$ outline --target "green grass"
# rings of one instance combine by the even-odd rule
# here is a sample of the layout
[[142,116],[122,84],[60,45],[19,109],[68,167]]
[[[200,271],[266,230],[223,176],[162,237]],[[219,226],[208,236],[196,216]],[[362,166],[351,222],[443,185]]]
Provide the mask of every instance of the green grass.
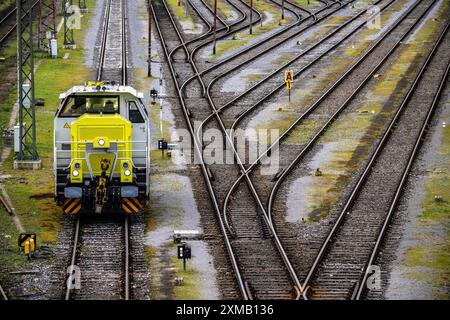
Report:
[[[217,10],[219,14],[220,15],[224,18],[227,19],[230,15],[231,17],[231,10],[235,10],[233,9],[235,8],[231,9],[231,7],[227,2],[218,0],[220,1],[217,1]],[[214,0],[206,0],[205,2],[209,5],[212,10],[214,10]]]
[[[57,109],[59,102],[59,94],[67,90],[74,85],[80,84],[89,79],[90,70],[84,66],[84,50],[82,43],[84,38],[85,30],[75,30],[75,39],[78,46],[76,50],[64,50],[60,48],[58,59],[51,59],[36,55],[40,64],[35,76],[36,86],[36,97],[45,99],[46,103],[45,107],[39,107],[36,114],[37,144],[38,150],[43,166],[42,170],[36,171],[20,171],[12,169],[13,161],[12,154],[2,168],[2,173],[11,174],[14,178],[4,183],[6,189],[26,230],[38,233],[38,245],[56,243],[62,214],[61,209],[55,205],[53,198],[53,187],[54,187],[52,170],[53,154],[53,112]],[[7,222],[12,220],[5,215],[4,211],[0,211],[0,219],[1,231],[0,238],[4,234],[12,234],[12,237],[5,240],[0,251],[0,265],[2,269],[18,267],[24,258],[17,254],[17,233],[13,224]],[[9,118],[9,113],[6,107],[17,99],[16,92],[12,92],[7,103],[1,105],[1,119]],[[83,19],[83,25],[89,25],[90,14],[86,14]],[[61,58],[67,53],[71,54],[69,59],[65,60]],[[88,1],[88,6],[93,9],[93,1]],[[50,113],[40,111],[51,111]]]
[[[173,300],[193,300],[197,299],[200,295],[199,290],[200,292],[201,282],[199,278],[199,272],[192,268],[188,259],[187,264],[186,271],[184,271],[183,266],[183,261],[174,256],[172,259],[174,267],[176,268],[176,277],[180,277],[183,278],[184,282],[183,286],[174,286],[173,293]],[[174,248],[175,251],[175,245]]]

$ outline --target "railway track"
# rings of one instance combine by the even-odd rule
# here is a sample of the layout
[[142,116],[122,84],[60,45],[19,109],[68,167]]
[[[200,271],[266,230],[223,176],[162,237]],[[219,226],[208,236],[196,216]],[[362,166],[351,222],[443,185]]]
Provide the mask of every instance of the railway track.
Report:
[[[74,226],[75,227],[71,258],[65,296],[65,300],[76,299],[88,300],[93,299],[108,299],[115,300],[122,299],[129,300],[132,296],[130,284],[131,268],[130,264],[131,258],[130,238],[131,223],[128,216],[120,217],[78,217]],[[127,6],[125,0],[107,0],[105,6],[104,23],[101,38],[99,57],[96,77],[97,81],[108,81],[128,85],[127,48]],[[75,289],[67,284],[76,280],[72,275],[76,274],[79,270],[81,274],[81,289]]]
[[[178,90],[179,98],[186,116],[186,120],[189,122],[189,118],[188,114],[179,84],[176,80],[175,70],[173,65],[169,58],[169,54],[165,40],[162,34],[162,29],[159,24],[159,20],[169,21],[172,25],[172,29],[178,36],[181,43],[184,41],[175,25],[169,11],[164,2],[153,1],[153,12],[157,29],[165,51],[166,58],[168,61],[175,84]],[[236,242],[232,246],[230,237],[227,234],[220,216],[218,215],[219,222],[223,234],[225,243],[235,274],[240,293],[243,299],[250,299],[255,296],[255,284],[248,281],[242,274],[242,256],[238,257],[241,261],[237,262],[237,255],[235,251]],[[278,281],[271,284],[280,285],[280,288],[273,289],[270,293],[266,292],[266,296],[282,296],[284,299],[288,297],[293,287],[288,281],[289,275],[286,276],[283,266],[280,271],[283,272]],[[220,212],[215,192],[210,181],[207,180],[207,185],[216,214]],[[204,163],[201,166],[205,178],[208,177],[208,171]],[[195,145],[196,150],[201,157],[202,154],[198,143],[196,140]],[[254,261],[248,265],[254,268],[260,265]],[[254,270],[246,270],[248,278],[252,273],[255,277]],[[274,252],[271,244],[267,249],[272,250],[272,256],[276,257],[276,252]],[[188,126],[192,135],[194,134],[192,125],[188,123]],[[165,33],[170,30],[164,26]],[[299,290],[296,295],[299,299]],[[194,63],[192,68],[196,69]],[[280,265],[279,261],[275,262]],[[264,280],[268,281],[269,277]],[[277,267],[273,265],[270,267]],[[155,10],[155,5],[157,6]]]
[[[337,105],[336,101],[336,97],[332,96],[343,82],[354,72],[357,76],[354,87],[356,87],[351,96],[346,99],[341,107],[328,112],[332,115],[325,124],[313,137],[305,146],[300,153],[296,154],[288,151],[291,146],[281,144],[279,149],[286,148],[286,150],[282,150],[282,154],[291,154],[296,159],[291,159],[290,165],[284,169],[271,193],[271,199],[268,206],[270,211],[272,206],[275,194],[280,184],[287,176],[295,165],[314,144],[317,140],[325,131],[328,127],[345,108],[351,100],[363,87],[370,79],[373,74],[379,69],[401,43],[401,41],[408,33],[405,33],[403,38],[399,39],[392,38],[393,32],[415,7],[412,7],[393,25],[388,29],[386,33],[375,42],[369,48],[356,62],[327,89],[325,93],[318,97],[311,106],[304,111],[301,115],[278,139],[273,145],[268,147],[268,153],[278,143],[282,142],[285,139],[313,112],[317,110],[327,98],[330,104]],[[281,85],[265,97],[249,108],[247,113],[253,112],[255,108],[260,107],[265,100],[281,89]],[[259,160],[267,154],[263,154],[246,169],[247,174],[255,170],[260,164]],[[396,44],[391,48],[388,47],[382,48],[381,44],[390,41]],[[383,58],[381,62],[369,58],[381,54]],[[408,28],[409,33],[418,23],[418,19],[413,26],[406,24],[404,27]],[[235,130],[240,120],[241,116],[235,122],[231,128]],[[238,180],[243,180],[245,174],[242,174]],[[229,198],[233,190],[229,190],[228,197]],[[422,18],[431,7],[427,11],[422,13]],[[422,2],[418,1],[416,7]],[[367,61],[372,64],[367,65]],[[354,71],[360,71],[359,74]]]
[[413,165],[418,155],[423,142],[427,134],[427,130],[431,124],[433,116],[440,101],[442,95],[445,89],[445,85],[448,80],[450,69],[450,64],[448,63],[444,74],[441,79],[440,83],[422,126],[419,134],[416,139],[413,149],[409,155],[407,164],[403,171],[400,181],[398,184],[386,215],[384,218],[383,224],[379,232],[369,260],[365,267],[363,279],[359,283],[358,290],[353,298],[358,299],[366,298],[367,288],[363,284],[367,284],[368,276],[369,275],[368,270],[370,266],[376,265],[377,260],[381,255],[384,243],[387,236],[389,227],[401,198]]
[[[241,294],[244,299],[255,297],[260,298],[264,297],[269,298],[285,298],[294,296],[298,298],[301,290],[298,280],[283,249],[276,236],[274,230],[268,230],[264,227],[260,228],[257,221],[261,219],[261,216],[252,216],[250,213],[247,223],[247,229],[251,226],[257,228],[248,230],[241,238],[233,242],[234,250],[231,244],[227,233],[223,232],[226,239],[226,244],[237,278]],[[172,35],[176,34],[180,43],[183,44],[184,41],[177,28],[168,8],[163,1],[164,8],[157,7],[152,10],[154,14],[157,27],[159,33],[165,49],[168,60],[172,62],[170,58],[170,49],[162,35],[161,30],[167,31],[167,27],[171,25],[175,32]],[[214,205],[218,210],[218,205],[214,190],[211,184],[209,191],[212,196]],[[194,61],[189,61],[194,71],[198,75],[198,69]],[[171,63],[172,74],[175,80],[179,75],[175,71],[173,64]],[[240,266],[236,260],[234,249],[239,251]],[[208,102],[214,110],[214,105],[208,92],[207,94]],[[261,251],[261,247],[267,250],[258,257],[254,252]],[[203,171],[206,178],[208,173],[208,169],[203,164]],[[240,268],[244,269],[247,280],[243,279]],[[167,14],[166,18],[158,17],[164,10]],[[158,24],[160,20],[165,24],[161,28]],[[185,46],[186,57],[189,57],[189,52]],[[268,257],[273,257],[272,260],[262,261]],[[265,225],[270,229],[272,228],[265,220]],[[264,271],[267,277],[261,276],[261,271]],[[198,77],[201,85],[204,86],[202,79]],[[264,209],[259,202],[259,207],[263,212]],[[254,236],[248,242],[250,233]],[[222,122],[221,124],[222,130],[225,132]],[[254,269],[259,267],[259,273]],[[189,113],[185,107],[185,114]],[[171,36],[170,43],[174,42]],[[178,92],[181,96],[182,101],[182,92]],[[255,194],[255,200],[259,200]],[[267,214],[263,215],[267,220]],[[247,281],[251,277],[253,281]],[[159,5],[154,3],[154,7]],[[220,117],[217,121],[221,122]],[[267,237],[270,233],[271,237]]]
[[[280,46],[293,39],[312,27],[319,24],[324,19],[330,16],[349,3],[343,4],[338,2],[334,2],[323,7],[315,12],[304,9],[301,9],[307,13],[307,17],[303,17],[297,12],[301,8],[291,2],[285,0],[286,6],[286,12],[289,12],[294,18],[293,22],[281,29],[256,42],[222,58],[215,62],[211,67],[209,63],[203,64],[198,64],[202,70],[187,79],[182,86],[183,94],[188,97],[196,97],[200,92],[196,89],[192,89],[188,90],[192,82],[202,76],[205,83],[215,82],[217,77],[223,76],[238,68],[242,68],[246,64],[270,52],[275,48]],[[204,55],[202,51],[211,49],[207,46],[213,42],[209,41],[195,48],[190,55],[194,59],[196,55]],[[223,70],[222,67],[226,67],[232,63],[233,68],[227,71],[227,69]],[[336,4],[339,6],[329,12],[325,12]],[[205,88],[202,88],[201,95],[205,95]],[[281,5],[275,1],[270,1],[277,6]],[[308,20],[312,20],[311,24]]]
[[[313,138],[318,138],[324,131],[327,127],[334,119],[338,114],[337,112],[330,120],[328,124],[323,127],[322,128],[321,132],[320,132]],[[284,169],[284,170],[279,181],[283,181],[288,175],[291,171],[290,168]],[[271,206],[275,198],[274,195],[273,188],[272,191],[271,199],[269,202],[269,212],[272,212]],[[314,143],[315,139],[313,139],[313,141],[308,144],[307,147],[311,146]],[[304,152],[302,152],[299,157],[304,156]],[[289,240],[285,242],[290,242],[293,240],[291,239],[287,239]],[[315,248],[315,244],[309,244]],[[373,75],[372,71],[369,75]],[[297,249],[298,251],[298,247],[294,247]],[[304,284],[305,286],[308,284]],[[349,101],[345,102],[348,103],[348,102]]]
[[[448,76],[450,55],[446,51],[450,43],[449,29],[450,21],[445,27],[414,80],[411,87],[388,126],[346,203],[321,249],[305,281],[305,286],[312,286],[312,299],[326,299],[347,297],[350,291],[352,298],[361,299],[367,287],[368,267],[373,265],[399,198],[410,169],[419,148],[426,129],[430,121]],[[430,84],[437,82],[437,88],[430,89]]]
[[[301,114],[277,140],[268,148],[267,152],[262,155],[247,167],[246,174],[250,173],[260,166],[259,160],[274,148],[277,143],[280,143],[291,135],[296,129],[300,129],[299,125],[316,111],[320,111],[320,107],[327,101],[329,105],[341,107],[332,109],[324,108],[325,113],[332,117],[325,118],[324,124],[312,137],[298,153],[294,153],[289,150],[292,146],[280,144],[280,152],[284,155],[290,155],[289,161],[284,161],[289,164],[278,177],[275,185],[272,189],[268,207],[270,212],[273,204],[276,192],[280,185],[292,170],[297,163],[314,144],[321,135],[323,135],[329,126],[348,105],[365,84],[371,80],[371,76],[377,72],[400,45],[402,40],[409,34],[418,23],[420,19],[416,20],[413,25],[407,23],[401,26],[401,22],[406,21],[409,14],[423,2],[418,0],[414,7],[409,8],[395,24],[391,25],[384,34],[365,51],[348,69],[329,86],[325,92],[315,99],[311,106],[307,107]],[[355,77],[352,94],[348,96],[342,96],[339,98],[333,94],[339,93],[337,89],[344,84],[344,80],[353,80],[351,76]],[[246,115],[254,112],[256,108],[261,107],[262,103],[275,94],[282,88],[281,85],[260,100],[245,111]],[[236,130],[240,121],[242,121],[243,115],[240,115],[230,129]],[[405,28],[406,32],[400,34],[403,36],[399,39],[398,34],[394,33],[399,28]],[[422,12],[420,18],[423,18],[427,12],[432,8],[428,6],[426,11]],[[386,42],[395,44],[392,46],[383,46]],[[245,174],[241,174],[238,180],[243,180]],[[228,197],[229,198],[233,190],[229,190]],[[370,59],[378,56],[383,59]],[[342,105],[336,102],[343,101]],[[310,66],[309,63],[305,68]],[[301,71],[296,75],[300,75]]]
[[[245,209],[249,206],[247,202],[240,202],[236,207],[234,211],[236,211],[234,213],[238,219],[240,225],[241,224],[243,220],[248,219],[247,224],[244,224],[244,226],[253,225],[251,226],[256,227],[256,231],[255,229],[249,229],[245,227],[239,226],[240,230],[237,231],[244,235],[243,238],[250,238],[253,236],[258,235],[262,237],[263,238],[272,236],[271,231],[273,230],[267,230],[270,229],[270,225],[266,224],[265,228],[264,225],[264,221],[260,224],[258,224],[258,217],[256,214],[256,219],[254,214],[247,215],[247,210]],[[205,178],[208,180],[210,179],[210,174],[211,170],[212,169],[204,167],[203,169],[204,177],[205,175],[209,175]],[[222,229],[225,223],[226,226],[227,222],[226,213],[226,208],[225,206],[224,213],[224,217],[220,222]],[[185,116],[186,114],[188,119],[189,118],[192,112],[185,110]],[[214,190],[213,186],[211,184],[211,187],[213,190],[209,190],[209,194],[214,193]],[[296,123],[290,128],[294,128],[302,119],[299,119],[297,123]],[[214,113],[209,116],[211,118],[215,118],[216,114],[217,113]],[[241,194],[246,192],[245,190],[239,190],[239,192],[236,192]],[[247,176],[245,175],[241,175],[241,179],[243,180]],[[234,187],[234,191],[235,190],[241,187],[239,184],[237,187]],[[191,78],[199,77],[199,73],[198,72],[196,75]],[[248,199],[249,195],[249,194],[242,198],[247,199]],[[210,68],[212,69],[210,70],[216,70],[215,66],[214,66]],[[197,137],[197,141],[200,141],[201,139],[198,135]],[[258,263],[258,260],[254,261],[251,262],[253,263]],[[238,266],[234,266],[235,270],[240,267]],[[396,45],[395,48],[401,42],[399,41]],[[390,54],[386,55],[386,59],[390,56],[388,55]],[[217,206],[217,203],[214,203],[214,206]],[[230,230],[226,230],[231,234]],[[370,52],[374,49],[370,49],[369,52]],[[228,202],[231,197],[231,195],[228,199]],[[239,201],[234,201],[235,204]],[[260,207],[259,209],[264,210],[264,209]],[[400,20],[403,21],[404,17]],[[250,264],[246,267],[249,268]],[[220,182],[223,182],[222,178]],[[247,194],[249,192],[247,189]],[[363,82],[365,83],[367,80]],[[248,289],[248,285],[247,283],[247,287]],[[290,131],[291,129],[287,130]],[[373,73],[370,74],[373,75]],[[252,166],[249,167],[252,168]],[[236,234],[233,235],[236,236]],[[255,272],[254,269],[253,272]],[[384,59],[383,62],[385,61]],[[234,210],[229,210],[232,211]],[[258,233],[259,230],[259,235]],[[243,291],[242,289],[241,292]]]
[[130,300],[130,262],[129,223],[128,216],[115,218],[111,217],[102,218],[94,217],[79,217],[75,222],[74,242],[70,266],[68,271],[69,275],[75,275],[67,280],[75,284],[75,276],[80,271],[81,286],[78,290],[68,285],[66,289],[65,300],[77,299],[84,300],[98,299],[115,300],[123,299]]
[[[218,110],[228,122],[231,130],[236,130],[239,124],[251,113],[256,111],[269,99],[280,92],[285,87],[284,78],[284,71],[288,68],[294,70],[294,77],[297,78],[308,71],[324,58],[328,56],[336,49],[365,27],[366,23],[372,19],[369,8],[360,12],[350,19],[308,47],[288,61],[284,63],[255,83],[253,83],[246,89],[234,96],[223,104]],[[214,87],[224,83],[228,79],[239,72],[239,66],[236,66],[219,77],[215,77],[210,83],[208,87],[213,96],[219,96],[219,93],[214,93]],[[379,6],[382,13],[391,6],[396,1],[377,1],[373,4]],[[213,116],[212,114],[201,123],[200,130]],[[254,101],[258,101],[249,108],[247,100]]]
[[1,300],[5,300],[4,301],[8,300],[8,298],[6,294],[1,285],[0,286],[0,294]]
[[99,50],[99,59],[96,77],[97,81],[109,81],[124,85],[128,85],[127,36],[127,8],[125,2],[122,0],[107,0],[105,10],[103,29],[101,36],[101,44]]

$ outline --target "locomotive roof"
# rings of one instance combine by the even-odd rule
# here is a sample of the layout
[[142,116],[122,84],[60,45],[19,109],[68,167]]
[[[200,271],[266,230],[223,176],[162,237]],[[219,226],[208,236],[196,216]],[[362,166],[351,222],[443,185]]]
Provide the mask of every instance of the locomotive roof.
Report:
[[109,85],[102,85],[99,91],[98,86],[91,86],[85,85],[87,86],[75,86],[65,92],[60,94],[59,98],[62,100],[71,95],[76,94],[129,94],[133,96],[141,99],[144,97],[143,93],[137,91],[133,88],[129,86]]

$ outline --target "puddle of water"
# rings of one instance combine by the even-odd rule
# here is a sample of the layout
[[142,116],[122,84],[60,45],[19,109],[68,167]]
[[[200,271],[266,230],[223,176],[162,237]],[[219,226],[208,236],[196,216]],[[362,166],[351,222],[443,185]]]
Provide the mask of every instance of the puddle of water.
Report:
[[289,188],[286,204],[287,210],[285,220],[290,223],[296,223],[301,222],[302,218],[307,219],[309,209],[308,204],[309,202],[307,198],[306,191],[313,183],[313,177],[309,176],[304,176],[293,181]]

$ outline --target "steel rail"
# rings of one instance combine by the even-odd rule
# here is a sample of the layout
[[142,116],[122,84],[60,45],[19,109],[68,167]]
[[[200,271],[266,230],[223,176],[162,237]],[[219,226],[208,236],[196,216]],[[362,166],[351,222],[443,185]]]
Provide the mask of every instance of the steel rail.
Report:
[[[189,41],[185,41],[178,29],[176,30],[177,34],[177,35],[181,42],[181,44],[174,48],[169,54],[169,58],[173,61],[173,56],[181,46],[184,50],[186,55],[186,62],[190,63],[192,62],[192,58],[191,53],[188,49],[187,47],[190,42]],[[189,2],[192,7],[199,17],[210,27],[208,31],[207,31],[202,35],[197,38],[202,38],[202,37],[207,36],[211,33],[212,27],[198,10],[198,9]],[[247,17],[246,13],[245,13],[241,11],[243,15],[243,18],[235,23],[236,24],[240,23],[241,21],[245,21],[246,17]],[[225,29],[227,29],[227,33],[223,36],[228,36],[229,32],[231,26],[226,25]],[[174,20],[172,16],[170,16],[171,21],[173,25],[176,25]],[[205,92],[206,89],[204,85],[202,85],[202,92]],[[192,40],[193,42],[197,40],[198,39],[196,38]]]
[[129,223],[129,219],[128,215],[125,215],[124,222],[124,242],[125,246],[124,255],[124,262],[125,260],[124,267],[124,299],[126,300],[130,300],[130,275],[129,277],[130,271],[130,258],[129,241],[130,236]]
[[[365,284],[369,275],[368,270],[374,263],[380,251],[383,242],[387,234],[389,226],[402,194],[413,164],[419,152],[426,133],[426,131],[429,126],[439,101],[442,95],[450,70],[450,61],[449,61],[445,72],[442,78],[426,117],[422,125],[421,130],[416,139],[413,150],[411,152],[408,158],[408,162],[402,174],[401,179],[397,187],[387,214],[385,218],[376,241],[371,255],[364,269],[363,277],[359,282],[358,290],[355,299],[358,300],[362,299],[366,288]],[[448,30],[448,23],[444,32],[438,42],[442,41],[445,34]],[[409,95],[403,104],[407,104],[410,97]],[[437,47],[434,47],[432,54],[433,54]]]
[[7,295],[6,294],[1,285],[0,286],[0,295],[2,298],[2,300],[7,301],[8,299]]
[[74,272],[74,268],[76,264],[76,260],[78,247],[79,238],[80,222],[80,217],[77,217],[75,223],[75,230],[74,234],[73,247],[70,263],[70,268],[68,272],[69,276],[66,280],[66,288],[65,301],[70,300],[71,296],[71,284],[68,283],[73,281],[72,277]]
[[[315,110],[326,97],[341,83],[347,78],[349,74],[365,60],[379,45],[390,33],[393,29],[399,25],[405,18],[422,0],[419,0],[411,7],[399,18],[395,24],[391,25],[381,37],[379,37],[377,41],[371,45],[364,55],[359,58],[341,77],[337,79],[331,87],[327,89],[325,93],[315,101],[315,103],[308,108],[288,129],[269,146],[265,152],[256,159],[247,169],[243,171],[240,177],[236,181],[232,188],[227,195],[227,199],[225,203],[226,204],[234,191],[243,178],[255,169],[260,163],[261,159],[265,156],[282,141],[289,136],[290,132],[295,129],[302,120]],[[279,181],[287,175],[286,171],[280,176],[276,186],[272,189],[268,204],[269,219],[272,224],[272,206],[275,194],[274,188],[278,188]],[[272,91],[257,103],[261,103],[274,94]],[[314,141],[310,141],[308,145],[310,147],[319,136],[319,134],[317,134]],[[281,86],[274,90],[275,91],[281,89]],[[299,158],[305,153],[303,153],[296,157]],[[233,129],[236,128],[234,124]],[[340,109],[342,112],[343,108]],[[387,59],[386,55],[385,59]]]
[[[313,18],[313,22],[310,26],[314,25],[317,20],[316,14],[317,14],[327,9],[335,4],[338,4],[338,2],[333,3],[319,10],[315,13],[311,13],[307,10],[303,9],[310,14],[309,16],[301,20],[300,15],[289,9],[288,10],[292,12],[296,16],[297,20],[292,23],[284,28],[259,41],[254,44],[247,46],[242,50],[235,53],[226,58],[221,60],[210,67],[202,71],[198,74],[194,75],[188,79],[183,84],[183,95],[186,86],[191,82],[197,78],[206,74],[211,71],[215,70],[220,66],[231,61],[256,48],[260,46],[269,40],[277,38],[277,37],[304,22],[310,18]],[[298,31],[289,37],[284,38],[274,46],[268,48],[261,53],[256,56],[260,56],[264,53],[266,53],[273,49],[275,46],[279,46],[297,36],[302,32],[307,29],[308,25],[307,27]],[[337,9],[332,12],[326,16],[329,16],[340,9],[348,4],[348,3],[341,6]],[[194,56],[200,48],[195,48],[191,55]],[[251,57],[253,58],[245,62],[247,63],[252,62],[255,57]],[[350,3],[356,0],[351,0]],[[206,94],[203,92],[203,96]],[[204,44],[207,45],[208,43]]]
[[[369,9],[361,11],[361,12],[327,35],[318,42],[315,43],[304,51],[290,60],[274,71],[267,75],[262,79],[241,93],[237,96],[220,107],[219,112],[221,112],[225,110],[249,93],[283,70],[288,67],[293,63],[301,58],[317,47],[321,45],[324,41],[330,38],[358,18],[364,14],[368,12]],[[337,43],[334,45],[319,57],[295,74],[297,76],[302,72],[303,72],[312,65],[318,60],[326,54],[330,52],[334,49],[340,45],[340,43]],[[362,26],[362,24],[349,34],[340,41],[344,41],[354,33],[358,31]],[[388,6],[392,4],[396,0],[392,0],[387,4],[381,8],[382,12]],[[211,86],[220,79],[214,78],[209,85]],[[376,5],[385,0],[379,0],[372,5]],[[278,90],[284,87],[284,83],[276,88]],[[238,69],[234,68],[226,72],[230,73]],[[213,116],[212,113],[204,122]],[[318,20],[320,21],[328,17],[323,17]],[[364,24],[372,18],[373,17],[369,17]],[[204,127],[204,123],[202,123],[200,127]]]
[[[436,50],[442,39],[442,34],[441,36],[434,46],[431,52],[429,53],[425,62],[422,66],[419,72],[415,77],[413,83],[406,96],[404,97],[402,102],[386,130],[383,135],[369,161],[347,200],[332,229],[323,243],[307,275],[304,282],[305,289],[307,288],[325,255],[326,251],[332,242],[332,240],[337,231],[341,226],[346,214],[352,206],[369,174],[373,165],[380,154],[394,127],[403,112],[405,107],[416,87]],[[448,22],[443,34],[447,31],[450,22]],[[433,7],[436,2],[434,2],[429,8]],[[305,300],[308,297],[304,296]]]
[[[319,130],[296,157],[284,170],[272,188],[268,202],[268,210],[272,219],[272,212],[277,192],[282,184],[296,165],[310,149],[314,144],[326,131],[329,127],[346,108],[352,100],[362,89],[371,78],[384,64],[394,52],[402,43],[403,40],[412,32],[414,28],[426,15],[433,6],[432,4],[428,9],[424,11],[420,17],[416,21],[396,43],[377,65],[370,71],[360,84],[328,120]],[[383,36],[378,39],[360,60],[359,60],[330,88],[304,113],[299,117],[294,126],[291,126],[286,132],[287,134],[282,136],[282,139],[286,138],[292,130],[294,130],[297,125],[314,111],[327,96],[367,57],[371,54],[394,29],[398,27],[423,0],[419,0],[404,13],[396,22],[388,28]]]
[[[227,250],[237,283],[239,289],[243,300],[249,300],[251,296],[244,281],[238,264],[236,258],[236,256],[232,247],[221,217],[218,203],[216,195],[208,176],[208,174],[205,163],[201,162],[200,166],[210,198],[219,222],[219,226],[224,237],[225,248]],[[151,2],[152,10],[152,14],[154,18],[155,24],[164,52],[177,93],[179,101],[181,105],[188,129],[194,142],[194,150],[199,157],[202,157],[202,152],[199,146],[199,143],[196,138],[193,127],[189,119],[189,114],[182,94],[180,90],[178,82],[176,80],[176,74],[173,63],[169,58],[169,53],[159,23],[158,18],[155,12],[154,4]]]
[[[247,175],[247,182],[251,191],[253,197],[261,211],[263,219],[270,230],[274,243],[293,282],[294,283],[293,288],[298,288],[299,292],[297,295],[296,299],[299,299],[301,294],[303,291],[301,284],[295,271],[284,249],[274,228],[269,222],[267,213],[262,203],[260,198],[255,189],[249,177]],[[222,120],[220,116],[218,115],[216,105],[207,91],[207,100],[210,106],[215,113],[217,117],[216,118],[222,130],[225,135],[228,142],[232,148],[236,159],[241,170],[245,170],[242,162],[234,147],[234,145],[230,139],[229,134],[226,130]],[[167,12],[170,16],[170,12],[166,4],[165,0],[161,0]],[[198,73],[198,70],[195,62],[191,62],[191,64],[194,69],[194,71]],[[199,81],[203,84],[203,79],[199,76]],[[203,161],[203,155],[201,154],[202,163]],[[173,26],[176,28],[176,25]]]
[[100,59],[98,64],[97,73],[97,81],[101,81],[102,79],[104,62],[106,53],[106,48],[108,33],[109,23],[111,8],[111,1],[113,0],[107,0],[105,11],[105,15],[104,19],[105,21],[103,30],[102,35],[101,45],[100,52]]
[[[130,300],[130,262],[129,239],[130,237],[129,232],[129,219],[128,215],[125,215],[124,222],[124,242],[125,246],[124,255],[124,300]],[[128,85],[127,50],[127,25],[128,13],[126,0],[121,0],[122,14],[122,85]]]
[[[122,45],[122,70],[121,74],[122,80],[122,85],[128,85],[127,50],[127,34],[126,30],[127,18],[127,5],[125,0],[121,0],[121,23]],[[130,278],[129,274],[130,266],[130,259],[129,240],[130,236],[129,231],[129,220],[128,216],[125,216],[124,221],[124,300],[130,300]],[[104,59],[106,51],[106,47],[111,6],[111,0],[108,0],[106,4],[105,23],[103,30],[101,46],[101,59],[99,66],[97,80],[100,81],[102,76],[102,71],[104,64]],[[76,261],[79,239],[80,217],[78,217],[75,224],[74,241],[69,272],[69,279],[71,279]],[[70,300],[71,294],[71,290],[69,285],[67,282],[65,300]]]

